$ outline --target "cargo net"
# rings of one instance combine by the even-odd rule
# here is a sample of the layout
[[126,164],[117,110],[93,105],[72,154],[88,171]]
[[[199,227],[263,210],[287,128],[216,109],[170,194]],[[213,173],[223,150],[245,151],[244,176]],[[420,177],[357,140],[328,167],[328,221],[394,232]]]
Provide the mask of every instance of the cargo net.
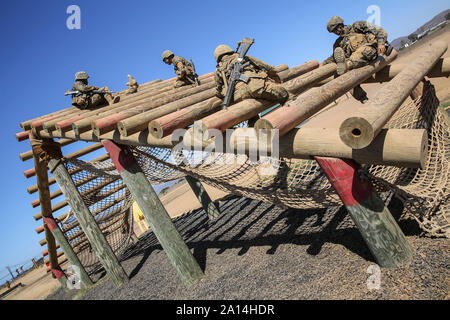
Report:
[[[240,155],[206,152],[180,151],[176,152],[166,149],[146,147],[131,147],[132,152],[151,184],[160,184],[190,175],[203,182],[223,191],[277,205],[283,208],[296,208],[300,209],[319,208],[342,205],[338,196],[316,162],[312,160],[286,159],[263,159],[253,163],[246,155]],[[428,133],[428,152],[426,164],[423,169],[411,169],[377,165],[363,166],[362,171],[367,175],[384,199],[391,199],[393,195],[402,201],[405,209],[402,218],[411,217],[417,221],[425,234],[440,237],[449,237],[450,223],[450,207],[448,186],[450,149],[449,138],[450,131],[446,116],[441,109],[433,87],[430,83],[425,83],[422,98],[403,104],[385,127],[391,128],[426,129]],[[107,237],[115,250],[120,251],[127,243],[132,227],[132,215],[128,214],[132,199],[111,162],[88,163],[74,159],[69,159],[66,164],[70,170],[82,170],[73,176],[76,182],[93,179],[79,189],[103,230],[111,230]],[[85,241],[83,246],[79,245],[83,264],[96,262],[92,257]],[[78,233],[82,243],[83,236],[78,227],[65,234],[70,237]],[[271,174],[266,173],[273,167],[278,168]],[[75,218],[71,216],[70,224],[76,224]],[[128,229],[123,227],[127,221]]]

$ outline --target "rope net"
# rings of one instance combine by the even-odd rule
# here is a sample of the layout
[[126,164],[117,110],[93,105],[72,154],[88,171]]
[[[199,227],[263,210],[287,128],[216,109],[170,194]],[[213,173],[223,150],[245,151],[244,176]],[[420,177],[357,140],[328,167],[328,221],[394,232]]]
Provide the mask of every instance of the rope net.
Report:
[[[213,152],[173,151],[166,149],[147,147],[130,147],[133,153],[149,181],[154,185],[178,179],[188,175],[220,190],[286,208],[308,209],[313,208],[323,208],[342,205],[340,199],[315,161],[283,158],[252,162],[247,155],[226,154]],[[394,196],[401,200],[404,206],[403,217],[411,217],[416,220],[425,234],[440,237],[449,237],[450,223],[450,210],[448,186],[450,149],[449,138],[450,131],[446,116],[441,109],[433,86],[426,81],[422,96],[416,100],[404,103],[387,124],[387,128],[426,129],[428,133],[428,151],[426,164],[423,169],[414,169],[377,165],[367,165],[361,168],[384,199],[389,200]],[[133,228],[133,220],[129,210],[133,201],[131,196],[111,161],[89,163],[76,159],[67,159],[66,165],[69,170],[75,169],[80,171],[72,176],[76,184],[88,181],[80,186],[79,190],[116,253],[123,252]],[[86,241],[84,235],[78,226],[69,230],[72,226],[78,223],[72,214],[64,223],[66,235],[78,249],[78,254],[83,265],[93,268],[99,264]],[[267,168],[274,165],[277,169],[273,174],[267,175]],[[239,126],[246,126],[245,122]]]

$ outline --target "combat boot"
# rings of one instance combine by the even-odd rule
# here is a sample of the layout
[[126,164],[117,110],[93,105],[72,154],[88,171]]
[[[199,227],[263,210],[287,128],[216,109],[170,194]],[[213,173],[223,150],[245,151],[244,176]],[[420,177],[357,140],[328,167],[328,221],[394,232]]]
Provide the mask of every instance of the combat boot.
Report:
[[386,56],[390,56],[394,48],[390,43],[386,42]]
[[344,74],[348,71],[348,68],[344,51],[342,48],[338,47],[334,50],[334,58],[337,65],[337,74],[340,76]]
[[120,101],[120,96],[115,96],[115,97],[111,94],[104,94],[104,98],[106,99],[110,106],[111,105],[117,103]]

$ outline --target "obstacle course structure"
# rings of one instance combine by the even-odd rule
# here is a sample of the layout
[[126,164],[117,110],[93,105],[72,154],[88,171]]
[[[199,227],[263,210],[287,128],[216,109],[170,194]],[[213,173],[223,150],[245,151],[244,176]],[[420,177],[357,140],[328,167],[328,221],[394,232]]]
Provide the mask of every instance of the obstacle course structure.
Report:
[[[398,55],[395,51],[388,57],[380,57],[373,63],[335,78],[336,64],[319,67],[315,60],[290,69],[285,65],[278,66],[277,70],[283,85],[293,97],[285,106],[276,106],[267,101],[248,99],[222,110],[220,100],[216,98],[212,73],[201,76],[202,84],[173,89],[174,79],[143,84],[135,94],[125,95],[122,91],[120,103],[91,110],[82,110],[72,107],[20,123],[24,132],[16,134],[17,141],[26,141],[31,130],[44,139],[56,139],[60,147],[83,140],[92,144],[60,159],[54,158],[47,165],[35,158],[35,167],[24,173],[26,178],[37,177],[37,184],[27,189],[30,194],[39,192],[39,199],[31,204],[42,209],[34,218],[45,223],[35,231],[45,232],[46,238],[40,244],[47,245],[51,272],[64,283],[65,276],[61,264],[66,261],[80,269],[80,279],[85,286],[92,285],[91,274],[103,266],[115,284],[119,286],[129,280],[118,259],[128,243],[133,229],[132,203],[136,202],[184,283],[191,286],[202,278],[203,272],[173,224],[152,186],[185,177],[211,220],[220,214],[202,186],[202,182],[231,193],[291,208],[312,208],[345,205],[379,265],[383,267],[397,267],[408,263],[413,253],[405,237],[378,194],[385,193],[398,197],[403,201],[407,214],[416,219],[424,231],[435,236],[448,236],[450,214],[448,186],[450,149],[449,139],[449,125],[441,111],[433,87],[424,77],[449,76],[448,61],[441,58],[448,46],[437,41],[409,65],[398,69],[390,65]],[[374,81],[386,81],[376,98],[367,105],[358,109],[358,115],[346,120],[340,128],[326,128],[303,125],[308,119],[312,123],[319,112],[340,107],[333,103],[359,84]],[[103,148],[107,153],[89,161],[80,158]],[[274,107],[250,129],[246,121]],[[355,124],[356,118],[371,124],[371,131]],[[33,153],[29,151],[19,155],[24,162],[34,157]],[[50,193],[49,187],[56,182],[61,188]],[[346,138],[362,139],[364,143],[353,144]],[[65,200],[53,204],[52,200],[64,195]],[[54,217],[62,209],[69,206],[69,211]],[[266,156],[251,157],[255,152]],[[47,168],[54,175],[49,179]]]

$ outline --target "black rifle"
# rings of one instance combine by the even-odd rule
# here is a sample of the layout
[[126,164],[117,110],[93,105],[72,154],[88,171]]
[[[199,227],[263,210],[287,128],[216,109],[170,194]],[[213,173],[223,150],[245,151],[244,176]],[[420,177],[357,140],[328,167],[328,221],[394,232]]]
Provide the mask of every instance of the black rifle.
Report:
[[198,87],[199,85],[200,87],[200,82],[198,78],[198,74],[196,72],[195,66],[192,60],[192,58],[190,58],[190,62],[192,66],[194,73],[194,80]]
[[69,95],[76,96],[84,95],[84,96],[96,94],[105,94],[109,93],[111,94],[116,92],[108,91],[98,90],[94,90],[87,92],[83,92],[76,90],[72,90],[74,91],[67,91],[65,92],[65,96]]
[[223,102],[223,108],[227,108],[230,104],[234,93],[235,86],[237,81],[242,81],[248,84],[249,77],[242,73],[244,68],[248,66],[251,62],[243,63],[245,57],[248,51],[254,42],[254,39],[250,38],[244,38],[244,40],[239,42],[236,51],[237,53],[240,47],[239,56],[235,63],[231,65],[227,72],[227,77],[229,81],[227,92]]

